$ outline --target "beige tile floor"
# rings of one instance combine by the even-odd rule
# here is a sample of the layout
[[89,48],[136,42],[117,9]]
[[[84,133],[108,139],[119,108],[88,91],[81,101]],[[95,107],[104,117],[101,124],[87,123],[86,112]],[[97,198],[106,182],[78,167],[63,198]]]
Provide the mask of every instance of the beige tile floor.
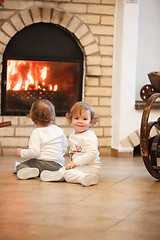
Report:
[[30,180],[18,180],[12,171],[16,157],[6,157],[0,157],[0,239],[3,240],[96,240],[160,240],[160,182],[150,176],[143,164],[141,157],[136,157],[128,159],[106,158],[102,157],[102,169],[99,182],[98,186],[86,187],[76,184],[71,184],[63,182],[57,183],[51,183],[41,182],[39,178]]

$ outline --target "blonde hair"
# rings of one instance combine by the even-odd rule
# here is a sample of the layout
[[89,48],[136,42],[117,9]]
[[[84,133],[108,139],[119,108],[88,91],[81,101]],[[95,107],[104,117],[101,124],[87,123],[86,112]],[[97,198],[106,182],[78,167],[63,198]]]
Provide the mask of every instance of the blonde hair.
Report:
[[71,112],[66,113],[66,117],[69,123],[73,122],[72,121],[72,119],[73,115],[77,114],[81,115],[81,113],[84,109],[85,110],[90,112],[91,121],[91,124],[94,125],[97,121],[97,117],[95,115],[93,107],[88,104],[89,103],[83,102],[76,102],[72,107],[70,111]]
[[50,124],[54,124],[55,120],[55,110],[54,106],[50,101],[43,99],[42,99],[34,102],[31,107],[30,111],[28,115],[29,119],[30,117],[34,123],[38,125],[47,126]]

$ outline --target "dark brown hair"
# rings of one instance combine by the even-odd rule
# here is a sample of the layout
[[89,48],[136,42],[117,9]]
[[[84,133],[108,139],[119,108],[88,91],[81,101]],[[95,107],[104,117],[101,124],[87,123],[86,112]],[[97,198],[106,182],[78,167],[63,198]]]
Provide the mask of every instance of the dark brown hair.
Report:
[[39,125],[46,126],[55,122],[55,110],[54,106],[50,101],[43,99],[42,99],[34,102],[31,107],[30,111],[28,115],[29,119],[30,117],[34,123]]
[[85,102],[76,102],[72,107],[70,111],[71,112],[66,113],[66,117],[69,123],[73,122],[72,121],[72,119],[73,115],[77,114],[81,115],[81,112],[84,110],[88,110],[90,112],[91,120],[91,124],[94,125],[97,121],[97,117],[95,115],[94,110],[92,106]]

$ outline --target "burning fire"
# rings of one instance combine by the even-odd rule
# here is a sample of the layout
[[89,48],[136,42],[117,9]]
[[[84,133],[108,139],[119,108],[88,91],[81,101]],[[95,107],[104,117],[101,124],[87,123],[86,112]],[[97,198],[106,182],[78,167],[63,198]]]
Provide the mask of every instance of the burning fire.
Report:
[[53,85],[49,83],[48,85],[46,82],[47,74],[49,69],[50,68],[46,66],[41,64],[40,65],[38,61],[33,61],[13,60],[8,60],[7,63],[7,90],[19,91],[24,90],[33,90],[52,91],[56,91],[58,90],[58,86],[57,84]]

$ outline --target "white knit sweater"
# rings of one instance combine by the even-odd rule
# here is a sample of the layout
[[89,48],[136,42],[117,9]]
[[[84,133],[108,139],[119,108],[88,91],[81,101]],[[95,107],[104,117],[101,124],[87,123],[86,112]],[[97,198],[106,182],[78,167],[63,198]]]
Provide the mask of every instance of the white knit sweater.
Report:
[[59,127],[55,125],[50,125],[46,127],[38,127],[34,129],[30,137],[29,142],[29,148],[27,149],[22,149],[21,152],[21,157],[26,160],[33,159],[33,158],[38,159],[50,161],[54,161],[58,163],[62,166],[64,165],[64,154],[66,153],[67,147],[67,139],[62,129]]
[[98,147],[98,140],[94,132],[90,129],[82,133],[77,134],[76,135],[74,130],[70,135],[69,138],[70,151],[69,152],[72,156],[72,158],[77,166],[88,165],[97,166],[95,167],[100,168],[100,161]]

